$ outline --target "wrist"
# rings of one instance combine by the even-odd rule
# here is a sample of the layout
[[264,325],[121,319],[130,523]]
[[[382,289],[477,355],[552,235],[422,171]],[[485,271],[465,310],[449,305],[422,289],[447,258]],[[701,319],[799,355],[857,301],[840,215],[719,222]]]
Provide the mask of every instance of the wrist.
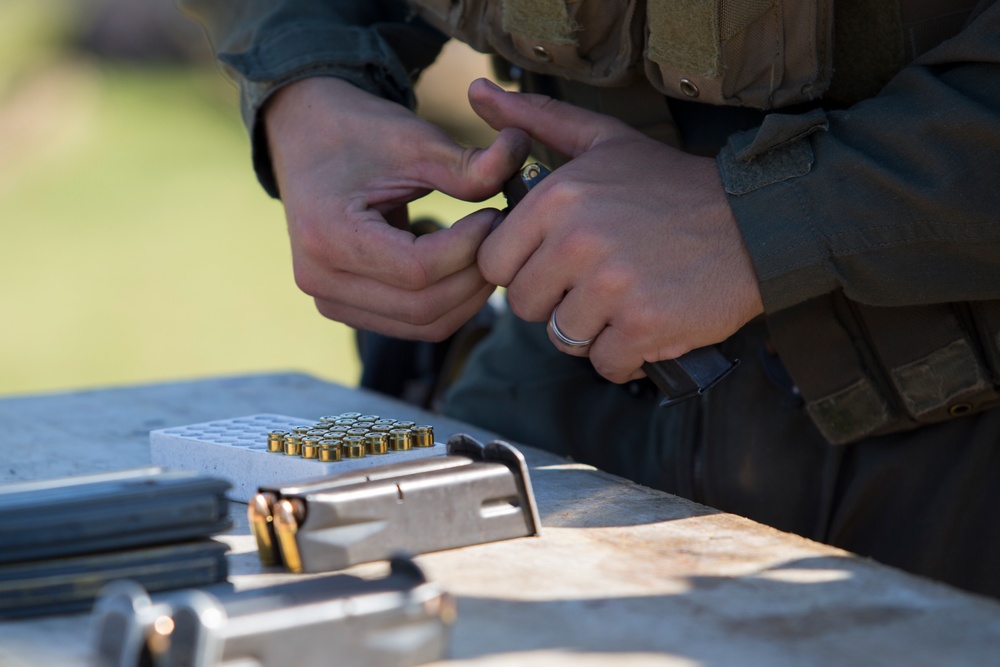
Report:
[[344,80],[332,77],[310,77],[291,82],[277,90],[260,110],[260,144],[266,148],[277,189],[283,192],[289,169],[307,170],[315,167],[317,162],[328,158],[336,148],[333,144],[337,139],[337,114],[349,104],[352,98],[359,95],[373,97]]

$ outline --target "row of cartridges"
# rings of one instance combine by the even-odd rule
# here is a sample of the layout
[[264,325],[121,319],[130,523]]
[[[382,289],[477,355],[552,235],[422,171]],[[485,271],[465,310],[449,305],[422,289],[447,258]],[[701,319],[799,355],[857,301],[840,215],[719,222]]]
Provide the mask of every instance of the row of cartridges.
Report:
[[391,452],[402,452],[417,448],[429,448],[435,445],[432,425],[419,425],[410,421],[399,421],[374,415],[349,412],[338,415],[321,417],[318,423],[291,428],[291,431],[273,430],[267,434],[267,448],[269,452],[328,462],[382,455]]

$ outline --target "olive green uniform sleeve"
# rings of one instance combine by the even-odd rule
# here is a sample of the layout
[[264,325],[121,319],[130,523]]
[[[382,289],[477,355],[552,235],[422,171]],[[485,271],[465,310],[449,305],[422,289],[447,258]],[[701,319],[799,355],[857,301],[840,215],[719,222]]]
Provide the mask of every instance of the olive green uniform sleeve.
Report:
[[178,0],[181,7],[204,26],[220,60],[240,86],[242,116],[252,138],[254,166],[261,184],[274,197],[277,192],[262,124],[259,120],[260,111],[270,96],[283,85],[308,77],[328,76],[341,78],[373,94],[413,107],[412,82],[434,59],[447,38],[412,15],[404,2],[386,0]]
[[878,307],[1000,299],[1000,4],[994,3],[956,37],[929,51],[898,74],[879,95],[845,110],[797,115],[773,113],[758,130],[733,136],[718,158],[721,175],[756,270],[767,312],[774,312],[841,289],[850,300]]

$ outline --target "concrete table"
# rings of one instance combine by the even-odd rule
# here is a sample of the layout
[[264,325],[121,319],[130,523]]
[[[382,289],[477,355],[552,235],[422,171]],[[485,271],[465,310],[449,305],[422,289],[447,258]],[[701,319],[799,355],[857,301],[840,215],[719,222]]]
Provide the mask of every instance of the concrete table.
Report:
[[[452,654],[457,664],[566,665],[854,665],[983,665],[1000,663],[1000,605],[746,520],[716,511],[529,448],[522,448],[528,459],[543,525],[543,535],[419,556],[420,567],[457,597],[459,616],[452,635]],[[291,373],[219,379],[0,400],[0,481],[27,480],[149,465],[149,430],[265,412],[312,418],[341,410],[374,413],[432,423],[441,440],[460,430],[487,441],[493,435],[378,396]],[[0,623],[0,667],[72,666],[89,664],[89,617],[79,615]],[[240,504],[232,512],[238,526],[223,538],[230,544],[231,580],[239,589],[260,586],[292,576],[261,571]],[[381,573],[381,563],[352,569],[360,575]]]

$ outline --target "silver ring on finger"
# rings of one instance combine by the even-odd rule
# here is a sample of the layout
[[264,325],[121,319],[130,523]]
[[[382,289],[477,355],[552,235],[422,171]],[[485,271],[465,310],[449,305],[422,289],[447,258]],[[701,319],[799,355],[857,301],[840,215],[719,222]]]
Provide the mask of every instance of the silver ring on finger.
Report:
[[565,335],[559,328],[557,324],[556,317],[558,304],[553,310],[549,320],[549,324],[554,335],[560,342],[568,347],[577,348],[589,346],[596,338],[596,336],[583,340],[579,340],[573,339]]

